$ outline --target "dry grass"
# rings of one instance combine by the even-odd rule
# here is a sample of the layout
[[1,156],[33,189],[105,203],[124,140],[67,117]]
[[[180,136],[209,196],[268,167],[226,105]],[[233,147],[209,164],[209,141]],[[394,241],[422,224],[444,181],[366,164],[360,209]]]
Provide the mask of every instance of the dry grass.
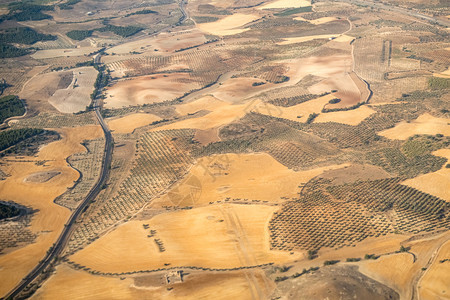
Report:
[[251,111],[276,117],[279,117],[291,120],[293,121],[305,123],[309,115],[313,113],[320,113],[326,104],[328,104],[330,100],[334,98],[334,96],[330,94],[293,106],[289,107],[281,107],[275,106],[271,104],[265,103],[256,103],[252,106]]
[[204,110],[213,111],[220,107],[226,106],[229,105],[228,103],[220,100],[212,96],[204,96],[192,102],[186,103],[180,104],[182,105],[177,105],[175,106],[176,110],[180,115],[184,115],[193,114],[200,111]]
[[388,282],[390,287],[404,294],[410,287],[412,273],[411,272],[414,267],[414,263],[413,256],[408,253],[400,253],[382,257],[376,260],[367,260],[361,263],[361,270],[375,279],[384,282]]
[[[174,266],[192,266],[214,268],[230,268],[255,265],[272,262],[284,262],[294,257],[286,253],[269,250],[269,239],[267,231],[267,224],[276,208],[271,206],[264,206],[230,205],[226,204],[168,213],[156,216],[148,221],[131,221],[119,227],[70,257],[75,262],[103,272],[129,272],[141,270],[149,270],[167,267],[163,264]],[[166,250],[161,252],[155,243],[155,239],[160,240]],[[150,230],[156,230],[156,234],[150,237]],[[143,224],[148,224],[150,229],[144,229]]]
[[[421,239],[401,244],[412,247],[410,251],[416,255],[416,262],[413,261],[413,255],[408,253],[401,253],[384,256],[376,260],[365,260],[360,264],[360,271],[376,280],[389,286],[395,289],[399,292],[401,299],[411,299],[412,283],[415,278],[420,277],[422,267],[426,266],[441,244],[448,240],[448,233],[427,238],[426,235]],[[441,286],[444,281],[438,280],[435,285],[430,286],[431,290]],[[438,268],[437,273],[431,272],[432,276],[436,274],[443,275],[446,273],[441,273],[442,269]],[[443,257],[449,253],[444,250],[444,254],[439,257]],[[383,253],[392,252],[386,248]],[[435,263],[439,264],[437,256]],[[425,285],[419,282],[419,286],[425,286]],[[377,253],[375,250],[369,253]],[[448,269],[445,265],[443,270]],[[424,281],[428,283],[429,281]]]
[[291,61],[285,61],[290,70],[285,75],[290,77],[292,82],[296,83],[303,78],[308,75],[312,75],[327,78],[342,76],[346,74],[351,72],[352,64],[352,59],[349,51],[349,55],[333,55],[325,57],[312,57],[289,60]]
[[[422,191],[431,194],[449,202],[450,202],[450,168],[446,168],[446,164],[439,170],[435,172],[426,174],[405,181],[401,184],[404,184]],[[440,156],[447,158],[447,164],[450,160],[450,149],[441,149],[432,153],[433,155]]]
[[399,123],[393,128],[388,129],[381,132],[379,134],[390,139],[406,140],[407,138],[416,134],[429,134],[433,135],[438,134],[442,134],[446,136],[450,136],[450,130],[449,119],[443,118],[438,118],[434,117],[427,113],[420,116],[415,120],[409,123],[404,121]]
[[[79,176],[77,172],[68,166],[65,159],[75,153],[86,150],[80,143],[85,139],[95,138],[103,135],[100,126],[86,126],[70,129],[61,129],[62,140],[54,142],[42,148],[37,157],[32,157],[9,162],[6,168],[7,173],[12,175],[5,180],[0,181],[0,193],[3,199],[7,199],[38,210],[34,215],[31,224],[30,231],[40,234],[35,243],[25,246],[0,257],[0,279],[2,283],[0,287],[0,295],[4,295],[43,258],[49,247],[54,243],[69,215],[69,211],[53,202],[54,198],[66,191]],[[24,179],[35,173],[55,170],[59,170],[61,174],[46,182],[40,183],[27,183]],[[38,165],[34,162],[47,160],[46,165]]]
[[446,242],[441,248],[438,253],[433,264],[431,266],[426,272],[419,284],[419,294],[422,299],[437,299],[446,299],[449,295],[450,269],[450,261],[446,261],[442,263],[440,261],[450,258],[450,242]]
[[237,13],[226,17],[220,20],[210,23],[205,23],[197,24],[197,28],[204,32],[215,35],[223,36],[232,35],[244,32],[250,29],[238,29],[242,26],[259,18],[260,17],[256,15]]
[[92,67],[85,67],[73,69],[73,80],[67,88],[63,89],[59,89],[47,100],[59,111],[65,113],[74,113],[85,110],[85,109],[91,102],[90,96],[94,89],[94,85],[98,72]]
[[242,118],[246,113],[250,111],[248,104],[234,105],[223,102],[209,96],[196,100],[195,102],[180,106],[179,110],[185,112],[192,111],[192,113],[202,108],[202,103],[208,102],[212,99],[211,103],[203,108],[213,112],[201,117],[187,119],[160,127],[156,130],[177,129],[187,128],[204,130],[218,127],[230,123],[235,120]]
[[126,116],[108,121],[108,125],[111,130],[116,133],[131,133],[137,128],[148,125],[156,121],[161,120],[161,118],[155,115],[147,113],[135,113]]
[[130,299],[145,295],[145,292],[143,295],[131,288],[133,281],[131,278],[125,280],[121,280],[118,278],[104,277],[91,275],[86,272],[74,270],[65,265],[61,265],[56,268],[56,273],[47,281],[43,285],[31,299],[108,299]]
[[283,41],[276,43],[279,45],[287,45],[292,44],[305,42],[310,41],[316,39],[326,39],[335,38],[339,35],[335,34],[325,34],[323,35],[319,35],[307,36],[299,37],[283,38]]
[[43,59],[59,57],[83,56],[96,51],[100,48],[90,47],[84,47],[80,48],[58,49],[40,50],[35,53],[31,55],[34,59]]
[[[161,205],[202,206],[211,202],[220,201],[224,202],[225,199],[238,199],[249,202],[255,200],[277,203],[283,202],[282,197],[290,198],[295,197],[299,191],[299,185],[305,184],[312,178],[328,170],[341,168],[346,165],[329,166],[305,171],[294,171],[284,166],[266,153],[256,153],[254,154],[222,154],[202,158],[192,167],[188,176],[168,193],[159,199]],[[186,197],[192,185],[192,178],[197,178],[201,184],[200,194],[192,197]]]
[[183,95],[185,93],[200,87],[199,84],[193,81],[188,74],[182,73],[174,73],[170,74],[161,74],[148,76],[136,77],[132,79],[121,80],[106,90],[106,98],[105,108],[116,108],[146,104],[161,102],[167,100],[172,100]]
[[271,3],[265,5],[259,8],[259,9],[263,9],[282,8],[295,8],[302,7],[311,6],[311,1],[305,0],[278,0]]
[[[45,104],[52,96],[58,89],[67,88],[73,80],[73,76],[71,71],[64,71],[60,72],[51,72],[42,74],[39,72],[37,72],[25,83],[23,88],[19,95],[21,98],[26,99],[27,103],[32,109],[37,108],[41,111],[46,108]],[[54,109],[51,105],[47,104],[48,107]]]
[[[157,36],[124,43],[107,50],[107,52],[111,54],[113,53],[123,55],[132,52],[147,53],[150,55],[165,55],[166,52],[173,52],[180,49],[204,43],[206,40],[203,33],[197,29],[187,31],[174,33],[162,33],[157,35]],[[109,59],[114,59],[114,57],[109,57]],[[159,51],[154,51],[156,49]]]
[[[228,272],[227,274],[219,273],[193,274],[184,277],[184,282],[170,285],[172,289],[168,290],[168,286],[137,285],[135,281],[142,277],[130,278],[116,278],[91,275],[87,272],[74,270],[65,265],[57,266],[56,272],[37,292],[31,299],[71,299],[75,300],[102,299],[153,299],[157,300],[168,299],[179,299],[188,300],[207,299],[214,295],[214,299],[234,299],[239,300],[249,299],[260,296],[266,298],[272,290],[272,285],[268,283],[262,271],[244,271]],[[156,281],[162,281],[163,273],[153,275]]]
[[216,89],[213,91],[212,95],[221,100],[233,103],[242,103],[242,100],[250,97],[259,93],[263,90],[269,89],[274,87],[275,85],[271,83],[266,83],[262,85],[256,86],[251,85],[258,82],[263,82],[263,80],[254,78],[232,78],[227,80]]
[[450,78],[450,69],[449,67],[446,71],[439,73],[434,73],[433,76],[437,77],[446,78]]

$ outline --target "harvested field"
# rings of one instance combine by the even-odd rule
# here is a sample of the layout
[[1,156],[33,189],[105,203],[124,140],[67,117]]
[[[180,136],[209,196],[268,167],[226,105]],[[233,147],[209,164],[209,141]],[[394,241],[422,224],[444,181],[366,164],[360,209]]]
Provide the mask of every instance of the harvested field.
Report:
[[446,71],[439,73],[434,73],[433,76],[444,78],[450,78],[450,69],[449,67]]
[[[181,206],[202,206],[212,202],[225,202],[232,201],[281,203],[283,199],[295,197],[299,191],[299,186],[306,184],[309,180],[325,171],[342,168],[347,165],[337,165],[313,169],[305,171],[294,171],[284,166],[266,153],[242,154],[233,154],[227,153],[200,158],[185,179],[175,186],[172,190],[158,200],[164,206],[176,205]],[[196,178],[201,184],[200,194],[185,198],[186,193],[180,191],[188,191],[192,185],[192,178]]]
[[259,7],[259,9],[263,9],[282,8],[293,8],[311,6],[311,2],[307,0],[277,0],[273,2],[265,5],[261,7]]
[[238,29],[242,26],[259,18],[259,16],[255,15],[251,15],[239,13],[234,14],[224,18],[215,22],[210,23],[206,23],[196,24],[197,28],[204,32],[211,34],[216,35],[222,36],[233,35],[247,31],[248,29]]
[[447,163],[439,170],[435,172],[426,174],[404,181],[403,184],[433,195],[441,198],[450,203],[450,168],[446,168],[446,164],[450,163],[450,149],[441,149],[432,153],[432,154],[436,156],[441,156],[447,158]]
[[[215,105],[217,105],[211,112],[203,116],[196,118],[191,118],[157,128],[155,130],[178,129],[187,128],[204,130],[218,127],[230,123],[235,120],[242,118],[246,113],[252,111],[248,104],[230,104],[217,100],[213,100],[213,104],[206,106],[205,109],[211,108]],[[212,98],[208,96],[192,103],[186,104],[182,106],[181,110],[187,111],[192,110],[195,114],[195,110],[202,107],[197,106],[197,101],[200,101],[198,105]]]
[[68,87],[64,89],[59,89],[47,100],[59,111],[65,113],[74,113],[85,110],[86,108],[91,102],[90,96],[94,89],[94,84],[96,80],[98,71],[91,67],[85,67],[73,69],[73,77],[72,81]]
[[176,111],[181,115],[195,114],[196,113],[203,110],[211,111],[211,112],[220,107],[230,105],[226,102],[220,100],[212,96],[207,95],[209,96],[204,96],[194,101],[177,105],[175,107]]
[[398,293],[386,285],[380,283],[360,273],[356,266],[351,266],[346,265],[342,266],[321,267],[320,269],[298,277],[285,280],[278,283],[276,290],[272,298],[295,300],[323,299],[363,299],[380,300],[391,299],[396,300],[400,299]]
[[309,115],[313,113],[320,113],[325,106],[330,100],[335,97],[330,94],[290,107],[279,107],[271,104],[265,103],[256,103],[251,107],[250,111],[252,111],[271,116],[284,118],[290,120],[303,123],[307,121]]
[[400,253],[382,257],[376,260],[368,260],[361,263],[361,271],[371,277],[382,282],[387,283],[392,288],[404,295],[408,293],[411,287],[410,286],[412,274],[411,274],[414,268],[414,257],[409,253]]
[[[52,72],[41,74],[34,74],[28,82],[27,81],[22,90],[19,94],[20,97],[26,100],[28,105],[30,105],[32,109],[37,109],[42,110],[46,108],[45,104],[50,97],[59,89],[65,89],[69,87],[73,81],[73,71],[63,71],[61,72]],[[54,109],[52,106],[47,104],[48,107]]]
[[438,251],[433,263],[425,273],[423,277],[419,283],[419,287],[418,289],[421,299],[443,299],[447,298],[450,292],[448,283],[450,282],[450,242],[446,242]]
[[156,103],[174,99],[182,96],[187,92],[200,87],[187,73],[173,73],[169,74],[162,74],[132,78],[119,81],[106,90],[105,108],[116,108],[146,104]]
[[354,72],[350,72],[352,73],[343,74],[339,76],[334,76],[324,80],[317,84],[316,84],[309,88],[309,91],[314,94],[322,94],[334,90],[338,91],[332,94],[341,101],[336,104],[329,104],[325,107],[328,109],[350,107],[362,102],[366,101],[369,95],[367,88],[363,82],[358,78]]
[[407,138],[416,134],[428,134],[433,135],[438,134],[442,134],[446,136],[450,136],[450,130],[449,119],[443,118],[438,118],[434,117],[427,113],[420,116],[415,120],[411,122],[407,122],[403,121],[398,124],[393,128],[385,130],[378,134],[391,139],[406,140]]
[[220,139],[218,135],[218,128],[210,128],[212,129],[202,130],[196,130],[196,132],[193,139],[198,142],[202,145],[207,145],[207,144],[220,141]]
[[108,125],[111,130],[116,133],[131,133],[137,128],[148,125],[156,121],[162,120],[161,118],[155,115],[147,113],[135,113],[120,118],[114,119],[108,121]]
[[[0,286],[0,295],[3,295],[19,282],[22,277],[35,267],[39,260],[43,258],[49,247],[54,243],[69,215],[69,211],[65,208],[59,206],[52,201],[61,194],[78,178],[79,174],[67,165],[66,158],[74,153],[84,151],[84,147],[79,144],[86,138],[101,136],[102,132],[100,126],[87,126],[70,129],[63,129],[58,132],[62,135],[62,140],[54,142],[42,148],[37,157],[32,157],[9,162],[4,168],[11,176],[0,182],[0,192],[4,198],[38,210],[31,221],[30,230],[38,235],[35,243],[30,244],[4,255],[0,256],[0,278],[2,282]],[[24,182],[24,179],[37,172],[49,172],[56,169],[60,170],[61,174],[51,180],[41,183],[32,183]],[[47,161],[43,166],[35,163],[39,161]]]
[[[439,264],[438,255],[441,245],[443,245],[441,249],[445,249],[445,242],[448,241],[448,233],[436,234],[431,233],[416,236],[406,240],[400,244],[405,247],[410,247],[409,252],[396,253],[385,250],[388,254],[375,260],[365,260],[359,263],[361,272],[393,288],[398,291],[402,299],[410,299],[413,293],[417,292],[414,285],[417,284],[416,279],[418,279],[419,293],[421,293],[421,277],[426,280],[426,274],[429,272],[421,268],[428,266],[431,262],[435,262],[431,266],[437,266],[434,264]],[[433,292],[438,294],[445,290],[437,291],[435,287],[444,287],[443,283],[446,279],[438,279],[435,284],[428,285]],[[440,299],[431,297],[426,299]],[[449,267],[444,265],[444,270]],[[440,257],[445,257],[448,253]],[[444,277],[444,272],[440,274]]]
[[296,59],[286,62],[290,69],[285,75],[290,77],[292,81],[297,82],[306,76],[311,75],[320,77],[329,78],[338,76],[342,76],[346,74],[351,72],[352,62],[351,55],[333,55],[325,57],[312,57]]
[[59,57],[85,56],[98,50],[99,50],[99,48],[91,47],[84,47],[80,48],[58,49],[40,50],[35,53],[31,55],[34,59],[43,59]]
[[232,78],[227,80],[221,85],[216,89],[212,93],[213,96],[221,100],[233,103],[242,103],[242,99],[243,100],[262,91],[263,90],[268,89],[274,86],[274,84],[268,83],[262,85],[256,86],[251,85],[262,81],[260,79],[252,78]]
[[309,22],[315,25],[318,25],[338,20],[338,18],[334,17],[324,17],[316,19],[312,20],[309,20]]
[[[203,33],[197,29],[187,31],[174,33],[162,33],[154,37],[124,43],[107,50],[107,52],[111,54],[113,53],[121,55],[133,52],[143,53],[144,52],[152,51],[151,55],[164,55],[164,52],[173,52],[181,49],[203,44],[206,40]],[[157,48],[158,52],[153,51]]]
[[[241,300],[250,299],[258,295],[264,298],[268,297],[272,288],[262,271],[241,271],[227,272],[227,274],[211,272],[203,274],[196,274],[190,271],[191,274],[184,276],[184,282],[165,286],[161,283],[166,272],[160,272],[154,275],[146,275],[135,277],[125,277],[117,278],[92,275],[84,271],[72,269],[66,265],[56,267],[56,274],[45,283],[31,299],[55,299],[63,297],[76,300],[95,299],[178,299],[189,300],[206,299],[215,293],[214,299],[232,299]],[[155,287],[154,283],[159,283]],[[149,281],[149,284],[144,284]]]
[[327,34],[323,35],[317,35],[311,36],[297,37],[283,38],[283,41],[276,43],[279,45],[288,45],[292,44],[301,43],[317,39],[328,39],[335,38],[339,35],[335,34]]
[[368,106],[364,105],[358,108],[353,110],[324,113],[320,114],[315,120],[316,123],[336,122],[349,125],[356,126],[364,120],[377,112]]
[[[210,268],[232,268],[262,264],[272,262],[283,262],[296,257],[288,254],[269,250],[267,229],[266,225],[276,208],[271,206],[263,206],[231,205],[227,204],[194,209],[185,211],[171,212],[159,215],[147,221],[131,221],[119,227],[70,257],[74,262],[98,271],[117,273],[164,268],[167,263],[172,267],[179,266],[190,266]],[[150,233],[152,229],[154,234]]]
[[118,278],[95,276],[83,271],[77,271],[65,265],[61,265],[56,268],[56,272],[31,299],[59,299],[63,298],[72,299],[130,299],[145,295],[145,292],[140,293],[132,288],[133,280],[129,278],[125,280],[121,280]]

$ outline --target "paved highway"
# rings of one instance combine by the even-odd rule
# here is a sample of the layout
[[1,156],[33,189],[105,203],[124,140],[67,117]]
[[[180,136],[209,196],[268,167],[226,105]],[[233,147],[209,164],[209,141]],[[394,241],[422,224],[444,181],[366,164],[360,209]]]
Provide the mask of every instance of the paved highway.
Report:
[[[73,230],[73,226],[77,219],[88,206],[98,195],[106,181],[109,175],[109,168],[112,157],[113,141],[111,133],[101,114],[98,99],[94,99],[94,107],[97,118],[103,130],[105,137],[105,146],[103,163],[99,179],[97,182],[77,209],[73,212],[53,247],[51,247],[44,258],[15,288],[6,295],[5,299],[14,299],[48,267],[62,252],[68,241]],[[188,0],[180,0],[179,7],[182,13],[182,16],[176,25],[181,25],[181,23],[189,17],[185,9]],[[101,52],[94,57],[94,64],[99,65],[101,62]],[[160,30],[164,31],[171,28],[172,26]],[[155,33],[151,36],[159,34]]]
[[[99,178],[84,200],[72,214],[69,219],[53,247],[51,247],[44,258],[5,298],[8,299],[14,299],[34,280],[60,255],[70,237],[73,230],[73,226],[77,219],[88,206],[98,195],[106,181],[109,175],[109,168],[112,157],[113,141],[111,133],[102,116],[101,115],[100,108],[97,98],[94,102],[95,112],[98,120],[103,130],[105,137],[105,145],[103,162]],[[101,55],[100,53],[93,59],[96,64],[100,63]]]

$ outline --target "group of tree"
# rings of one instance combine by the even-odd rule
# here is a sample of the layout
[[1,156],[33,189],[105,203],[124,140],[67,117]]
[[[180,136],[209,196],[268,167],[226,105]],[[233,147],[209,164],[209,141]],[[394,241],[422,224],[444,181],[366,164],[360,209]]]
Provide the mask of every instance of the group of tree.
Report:
[[[28,44],[32,44],[38,41],[47,40],[53,40],[57,37],[50,35],[41,34],[30,28],[26,27],[18,27],[16,28],[11,28],[3,30],[0,34],[0,58],[8,58],[22,56],[28,54],[30,50],[14,46],[10,43]],[[42,12],[45,11],[54,11],[54,6],[38,5],[23,1],[18,2],[13,2],[8,5],[9,13],[1,16],[0,17],[0,23],[5,20],[24,21],[35,21],[47,19],[52,19],[52,16]]]
[[4,94],[3,93],[7,88],[11,86],[11,85],[8,84],[5,79],[0,79],[0,96]]
[[27,27],[16,27],[12,28],[5,29],[0,31],[0,44],[11,43],[23,44],[30,45],[35,43],[39,41],[43,41],[56,40],[57,38],[56,36],[45,34],[40,33],[31,28]]
[[73,9],[73,6],[78,3],[82,1],[80,0],[69,0],[66,2],[58,5],[60,9],[65,10]]
[[130,26],[121,26],[109,25],[109,24],[104,27],[88,30],[73,30],[66,33],[67,36],[72,39],[80,41],[91,36],[95,32],[93,31],[104,32],[112,32],[117,35],[124,37],[128,37],[133,35],[139,32],[144,29],[142,27]]
[[86,38],[91,36],[94,31],[95,30],[73,30],[66,33],[66,35],[71,39],[80,41],[85,39]]
[[0,98],[0,124],[3,123],[6,119],[10,117],[23,115],[25,112],[25,108],[21,100],[16,96],[10,95],[11,96],[7,96]]
[[151,10],[147,9],[143,9],[145,10],[138,11],[125,15],[125,17],[128,17],[134,15],[151,14],[158,14],[158,12]]
[[0,58],[6,58],[17,57],[25,55],[29,53],[31,51],[30,50],[22,48],[19,48],[9,44],[1,44],[0,42]]
[[428,82],[429,86],[432,90],[438,90],[449,89],[450,87],[450,78],[431,77],[430,77]]
[[112,32],[117,35],[124,37],[128,37],[133,35],[143,30],[143,28],[142,27],[132,26],[117,26],[108,24],[104,27],[96,29],[97,31],[102,32]]
[[0,58],[6,58],[22,56],[28,54],[30,51],[30,49],[18,47],[12,44],[21,44],[30,45],[40,41],[56,40],[58,38],[56,36],[45,34],[40,33],[31,28],[27,27],[14,27],[10,28],[4,29],[0,31]]
[[0,203],[0,220],[7,218],[10,218],[16,216],[20,214],[20,209],[17,208],[17,207]]
[[111,72],[104,67],[105,66],[99,66],[95,65],[93,66],[97,69],[98,73],[96,80],[94,84],[94,90],[91,95],[91,99],[94,100],[98,95],[102,88],[106,86],[111,78],[110,73]]
[[0,151],[2,151],[12,146],[17,144],[22,141],[33,136],[43,133],[44,131],[43,129],[29,128],[25,128],[23,129],[15,129],[0,131]]
[[20,1],[21,2],[16,2],[10,3],[8,7],[9,13],[3,16],[2,15],[2,20],[30,21],[35,21],[47,19],[53,19],[50,15],[43,13],[43,11],[53,11],[55,7],[44,5],[38,5]]

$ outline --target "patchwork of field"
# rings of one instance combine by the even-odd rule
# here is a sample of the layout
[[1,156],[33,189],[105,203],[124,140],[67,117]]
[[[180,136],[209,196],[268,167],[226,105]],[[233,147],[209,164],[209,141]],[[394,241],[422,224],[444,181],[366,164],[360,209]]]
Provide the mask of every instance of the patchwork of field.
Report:
[[100,48],[88,48],[84,47],[82,48],[78,48],[60,49],[56,49],[42,50],[38,51],[32,55],[33,58],[38,59],[45,59],[59,57],[63,57],[82,56],[86,55],[90,53],[96,52]]
[[[191,169],[186,178],[165,195],[156,201],[164,206],[202,206],[211,203],[240,202],[281,203],[283,199],[295,197],[299,191],[299,187],[305,184],[311,179],[321,174],[325,171],[345,167],[346,164],[313,169],[306,171],[294,171],[287,168],[265,153],[255,153],[253,154],[222,154],[201,158]],[[192,184],[193,177],[201,183],[201,192],[195,195],[185,196]]]
[[450,184],[450,168],[446,166],[450,161],[450,149],[441,149],[434,152],[433,151],[433,155],[444,157],[447,159],[447,164],[439,170],[435,172],[422,175],[412,179],[408,180],[402,183],[409,186],[439,197],[449,202],[450,202],[450,189],[448,188]]
[[415,120],[411,122],[402,122],[397,125],[393,128],[379,133],[388,138],[393,139],[397,139],[404,140],[411,136],[418,134],[427,134],[429,135],[442,134],[446,136],[450,136],[450,127],[449,123],[450,119],[441,118],[437,118],[432,116],[428,114],[425,114],[420,116]]
[[[0,8],[0,55],[0,96],[17,95],[26,108],[26,115],[1,126],[0,163],[0,297],[5,296],[43,259],[62,231],[70,215],[89,194],[100,176],[111,131],[113,139],[111,161],[97,195],[79,214],[57,259],[25,291],[21,298],[46,299],[446,299],[450,282],[450,144],[448,30],[426,18],[442,21],[446,13],[441,0],[404,2],[390,10],[388,2],[365,6],[353,1],[265,0],[118,1],[66,0],[57,2],[33,1],[41,6],[10,6],[11,12]],[[19,33],[8,43],[10,27]],[[12,111],[8,105],[0,107],[2,116]],[[26,35],[14,27],[27,27]]]
[[113,132],[120,133],[132,133],[135,129],[152,123],[161,120],[161,118],[157,116],[151,114],[143,113],[134,113],[136,114],[131,114],[124,117],[119,118],[112,120],[108,122],[109,127]]
[[165,101],[169,101],[181,96],[190,91],[201,87],[185,73],[173,73],[171,74],[162,74],[126,79],[117,83],[112,87],[107,89],[105,105],[106,108],[118,108],[122,107],[156,103]]
[[[289,253],[281,253],[269,250],[267,230],[265,226],[276,208],[262,205],[255,207],[229,204],[196,209],[187,211],[169,213],[157,216],[146,222],[141,221],[137,222],[133,221],[119,227],[69,258],[76,263],[104,273],[117,273],[159,269],[165,266],[186,267],[192,266],[216,269],[227,269],[258,265],[278,261],[282,262],[292,258]],[[139,247],[130,247],[130,245],[139,245]],[[156,232],[153,236],[150,231]]]
[[[11,176],[0,182],[0,190],[3,198],[27,206],[38,211],[33,216],[30,226],[31,231],[38,235],[35,242],[0,256],[0,277],[3,283],[0,288],[0,293],[5,294],[17,284],[37,263],[44,255],[48,248],[55,242],[69,215],[69,211],[53,202],[54,199],[72,185],[79,175],[74,169],[67,165],[66,158],[73,154],[85,150],[80,144],[85,138],[95,138],[101,136],[101,130],[99,126],[89,126],[70,129],[63,129],[59,131],[62,137],[60,141],[54,142],[42,148],[36,157],[23,157],[10,160],[1,168]],[[38,182],[29,182],[27,179],[39,172],[52,172],[56,170],[59,174],[50,180]],[[44,160],[45,164],[38,164]]]
[[303,0],[299,1],[289,0],[277,0],[258,8],[260,9],[264,9],[281,8],[293,8],[309,6],[311,5],[311,2],[309,1]]
[[204,35],[201,31],[193,29],[195,30],[187,30],[182,32],[172,33],[162,33],[157,36],[130,42],[115,46],[106,51],[111,54],[122,55],[129,54],[133,52],[140,52],[138,53],[153,51],[152,55],[163,55],[167,52],[173,52],[177,50],[183,49],[202,44],[207,41]]
[[74,113],[85,110],[86,108],[91,102],[90,96],[94,89],[94,84],[96,80],[98,72],[92,67],[86,67],[80,68],[73,69],[72,81],[66,89],[58,89],[48,100],[57,110],[63,113]]
[[436,254],[430,267],[422,277],[419,283],[419,295],[424,299],[436,299],[443,298],[447,297],[448,293],[448,283],[450,279],[449,276],[450,267],[448,263],[448,258],[450,254],[450,244],[447,240],[447,242],[441,246],[441,248],[436,250]]
[[[71,299],[127,299],[140,298],[163,299],[197,299],[208,298],[212,294],[216,294],[215,299],[248,299],[254,297],[266,298],[273,289],[262,271],[234,271],[226,275],[218,273],[194,274],[186,278],[185,282],[172,285],[170,290],[160,284],[163,280],[164,274],[150,275],[145,275],[133,278],[117,278],[97,276],[81,271],[77,271],[65,266],[59,266],[55,275],[51,277],[35,295],[32,299],[54,299],[67,296]],[[63,292],[58,288],[61,286],[65,286],[70,283]]]

